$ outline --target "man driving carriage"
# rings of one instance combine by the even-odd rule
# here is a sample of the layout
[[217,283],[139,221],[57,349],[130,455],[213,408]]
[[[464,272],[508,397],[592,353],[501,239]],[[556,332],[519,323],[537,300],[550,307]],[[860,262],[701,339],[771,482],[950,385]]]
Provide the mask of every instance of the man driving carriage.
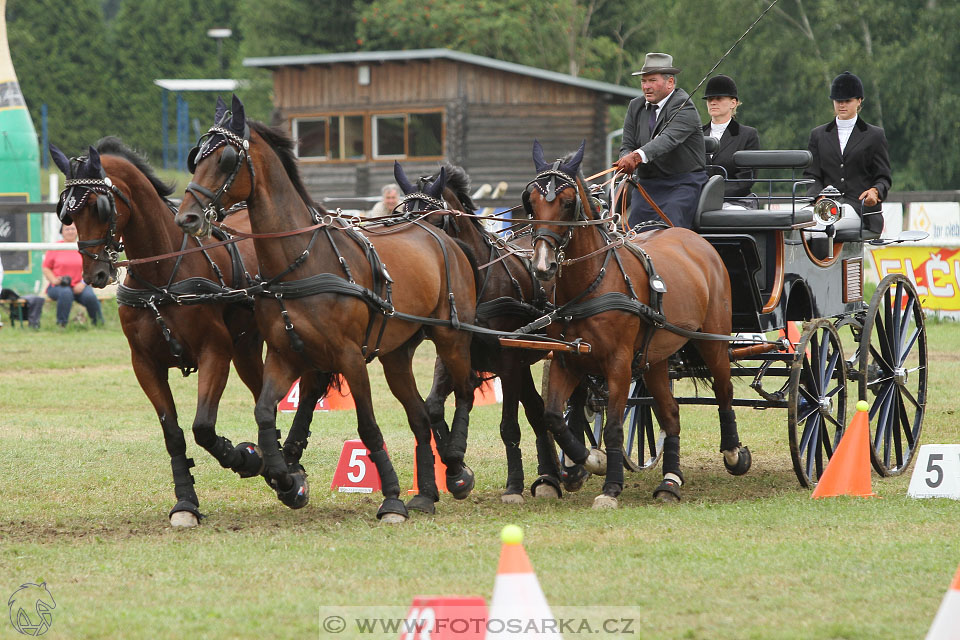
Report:
[[[691,228],[701,189],[708,179],[705,170],[705,150],[699,115],[687,92],[676,86],[676,76],[681,70],[673,66],[672,56],[662,53],[647,53],[641,69],[632,75],[641,75],[644,98],[637,97],[630,102],[624,122],[620,159],[613,165],[626,174],[636,173],[637,181],[675,226]],[[633,193],[629,222],[631,226],[650,220],[658,220],[659,216],[639,193]]]

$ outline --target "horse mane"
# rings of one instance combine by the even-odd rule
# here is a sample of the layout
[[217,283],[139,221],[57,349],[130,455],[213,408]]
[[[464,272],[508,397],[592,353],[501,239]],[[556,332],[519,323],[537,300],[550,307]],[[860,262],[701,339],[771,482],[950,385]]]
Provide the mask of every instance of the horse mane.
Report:
[[[448,163],[443,165],[446,175],[446,188],[451,190],[456,197],[466,210],[467,213],[475,213],[477,208],[470,195],[470,177],[462,167]],[[431,180],[435,180],[440,172],[431,176]]]
[[273,150],[279,157],[288,176],[304,203],[315,208],[322,213],[326,213],[325,209],[320,205],[314,202],[307,190],[301,178],[296,157],[294,153],[294,142],[283,130],[277,127],[272,127],[261,122],[247,119],[247,123]]
[[169,197],[175,190],[175,182],[165,183],[156,175],[155,171],[143,155],[125,145],[119,137],[113,136],[106,136],[98,141],[95,148],[101,154],[111,155],[123,158],[129,162],[148,179],[158,194],[163,198]]

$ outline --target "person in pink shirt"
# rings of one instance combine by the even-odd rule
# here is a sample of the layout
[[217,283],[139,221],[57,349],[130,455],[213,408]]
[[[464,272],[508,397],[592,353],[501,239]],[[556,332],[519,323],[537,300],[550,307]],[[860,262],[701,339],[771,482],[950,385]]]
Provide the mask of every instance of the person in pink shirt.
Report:
[[[94,324],[103,322],[100,304],[93,290],[82,278],[82,255],[75,251],[47,251],[42,264],[42,273],[49,283],[46,292],[49,297],[57,301],[57,324],[63,328],[67,325],[72,304],[75,300],[84,306]],[[61,228],[62,242],[76,242],[78,234],[75,226],[63,224]]]

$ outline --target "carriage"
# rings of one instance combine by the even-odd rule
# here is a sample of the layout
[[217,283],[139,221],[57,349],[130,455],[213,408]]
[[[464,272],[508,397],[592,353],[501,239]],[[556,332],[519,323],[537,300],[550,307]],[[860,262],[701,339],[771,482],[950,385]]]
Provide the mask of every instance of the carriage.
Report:
[[[734,162],[761,174],[774,171],[787,177],[756,178],[759,209],[723,209],[725,176],[713,175],[702,190],[692,227],[716,249],[726,266],[732,286],[733,336],[729,349],[734,375],[749,382],[750,397],[734,397],[733,405],[758,409],[787,409],[787,430],[794,469],[801,486],[815,485],[843,433],[850,409],[859,399],[868,402],[872,465],[881,476],[899,475],[909,466],[919,445],[927,394],[927,352],[923,310],[914,285],[903,275],[891,274],[882,279],[869,299],[864,298],[864,246],[919,240],[927,234],[909,230],[890,240],[859,225],[837,226],[843,205],[826,197],[815,209],[805,194],[809,181],[796,177],[812,160],[808,150],[737,151]],[[636,472],[656,465],[661,457],[664,436],[650,407],[654,401],[639,378],[631,388],[624,418],[624,466]],[[605,398],[602,384],[595,380],[590,404],[597,414],[587,435],[593,446],[601,446]],[[682,358],[671,359],[670,383],[695,376]],[[714,397],[674,394],[678,404],[716,405]],[[616,214],[617,202],[611,197],[610,210]],[[765,340],[776,331],[779,338]]]

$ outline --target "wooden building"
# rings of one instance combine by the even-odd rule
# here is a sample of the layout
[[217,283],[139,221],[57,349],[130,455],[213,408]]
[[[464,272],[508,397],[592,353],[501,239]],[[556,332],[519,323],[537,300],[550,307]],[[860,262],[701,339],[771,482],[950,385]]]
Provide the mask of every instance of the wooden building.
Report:
[[304,179],[314,198],[378,195],[382,185],[393,182],[393,160],[399,160],[410,177],[433,173],[441,161],[462,165],[470,175],[474,188],[484,183],[508,182],[510,196],[516,196],[533,176],[532,142],[539,138],[548,160],[576,149],[582,139],[587,143],[583,169],[588,175],[604,168],[607,133],[623,124],[608,121],[609,104],[627,104],[640,90],[444,49],[247,58],[243,65],[273,70],[275,123],[286,127],[296,141]]

